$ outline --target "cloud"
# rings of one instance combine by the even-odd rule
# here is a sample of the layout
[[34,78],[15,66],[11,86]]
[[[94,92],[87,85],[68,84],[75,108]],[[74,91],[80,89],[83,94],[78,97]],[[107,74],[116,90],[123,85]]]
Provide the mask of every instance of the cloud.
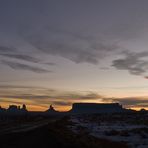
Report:
[[17,99],[15,98],[20,99],[26,99],[26,100],[30,99],[30,100],[34,99],[39,100],[37,99],[42,99],[42,102],[44,102],[43,99],[46,99],[51,98],[51,97],[47,95],[48,96],[44,95],[40,95],[26,94],[21,94],[19,95],[1,95],[0,97],[7,98],[9,98],[14,99],[12,98]]
[[[24,86],[6,85],[0,85],[0,96],[1,98],[22,99],[27,99],[34,100],[42,102],[47,101],[47,102],[52,101],[59,101],[64,103],[65,102],[81,101],[94,100],[100,100],[104,97],[96,93],[88,92],[73,92],[63,91],[52,89],[45,88],[31,87]],[[28,94],[28,92],[30,89],[32,90],[30,94]]]
[[[36,87],[31,86],[31,87],[15,85],[0,85],[0,100],[4,102],[8,100],[12,103],[16,101],[18,101],[21,103],[30,102],[30,100],[32,104],[49,106],[47,105],[52,104],[58,106],[71,106],[73,103],[78,102],[96,102],[113,103],[113,102],[122,104],[123,106],[128,108],[133,107],[142,107],[140,108],[148,107],[148,97],[135,97],[115,98],[108,98],[101,95],[95,92],[75,92],[63,91],[52,89]],[[30,89],[32,90],[31,93],[27,93],[30,92]]]
[[148,66],[148,60],[144,59],[144,58],[148,57],[148,52],[141,52],[137,53],[133,52],[124,52],[122,53],[126,56],[124,58],[120,58],[115,60],[112,62],[112,66],[119,70],[127,70],[130,74],[137,75],[141,75],[147,72]]
[[110,53],[115,51],[119,49],[119,47],[117,43],[112,42],[112,43],[105,40],[100,39],[96,37],[92,37],[84,34],[82,33],[76,33],[72,31],[62,30],[63,31],[54,28],[53,30],[51,29],[47,29],[44,27],[39,28],[23,29],[21,30],[21,34],[22,38],[37,49],[42,52],[46,54],[57,56],[59,56],[70,60],[76,63],[85,63],[98,64],[100,60],[108,55],[110,55]]
[[[130,15],[127,18],[123,17],[124,11],[122,10],[119,14],[113,9],[113,13],[104,13],[104,9],[99,9],[94,7],[90,7],[93,11],[90,13],[86,8],[84,12],[81,10],[82,4],[77,8],[75,4],[73,5],[69,5],[70,9],[67,10],[71,13],[70,14],[65,11],[65,5],[56,5],[51,2],[44,2],[41,7],[37,2],[33,8],[32,2],[26,13],[26,6],[29,6],[25,4],[16,12],[15,6],[11,8],[12,10],[12,14],[8,14],[7,18],[11,18],[8,25],[9,27],[10,23],[15,28],[17,29],[13,31],[19,32],[24,39],[39,50],[45,53],[58,56],[63,57],[77,63],[84,63],[99,64],[100,60],[119,48],[116,43],[112,42],[112,40],[123,40],[139,36],[142,28],[143,31],[143,24],[147,24],[147,22],[137,21],[139,18],[143,20],[143,17],[135,17],[133,12],[137,12],[137,10],[132,10],[127,8],[127,15],[130,11]],[[73,12],[80,14],[80,19],[78,14],[73,16]],[[16,16],[19,10],[21,15]],[[22,20],[22,14],[26,18]],[[54,7],[57,6],[56,14]],[[102,12],[104,16],[102,21]],[[101,7],[102,3],[101,1],[101,5],[96,4]],[[58,11],[59,9],[64,11]],[[3,27],[7,28],[7,25]],[[20,8],[19,5],[18,3],[18,8]],[[93,5],[95,6],[95,2]],[[93,13],[95,9],[95,13]],[[2,13],[3,15],[6,13]]]
[[[34,87],[30,87],[30,86],[22,86],[22,85],[0,85],[0,87],[1,89],[6,89],[7,88],[7,89],[15,89],[16,88],[16,89],[23,88],[24,90],[25,88],[34,88]],[[35,88],[36,88],[36,87]]]
[[[9,59],[20,60],[23,62],[28,62],[40,64],[44,65],[55,66],[56,64],[52,62],[46,62],[42,60],[44,59],[41,59],[41,60],[37,58],[33,55],[30,54],[32,53],[27,53],[25,54],[21,53],[21,50],[18,50],[15,48],[8,47],[4,46],[0,46],[0,56],[5,57]],[[20,64],[16,64],[17,62],[15,64],[10,64],[10,62],[3,61],[1,58],[0,62],[1,60],[1,64],[9,65],[9,67],[12,67],[10,68],[16,69],[16,67],[22,67],[18,65],[21,65]],[[40,69],[34,68],[33,67],[32,71],[35,71],[33,72],[37,71],[41,73],[40,67]],[[28,69],[27,68],[25,65],[27,64],[23,64],[24,69]],[[28,70],[30,69],[31,70],[31,66],[28,66],[29,69]],[[44,72],[48,71],[46,70],[41,70]],[[15,68],[14,67],[14,65],[17,65],[17,66],[15,66]]]
[[15,51],[17,50],[14,48],[4,46],[0,46],[0,53],[11,53]]
[[103,96],[96,93],[88,92],[88,93],[83,95],[83,94],[76,93],[70,94],[68,94],[69,97],[77,99],[76,98],[78,99],[85,100],[91,100],[91,99],[95,100],[103,98]]
[[[35,88],[23,86],[15,86],[7,85],[1,85],[2,90],[1,88],[0,91],[0,101],[2,102],[9,101],[10,103],[14,103],[19,102],[19,104],[27,103],[25,104],[27,104],[31,102],[32,105],[41,106],[39,105],[49,106],[49,104],[52,104],[56,106],[70,106],[75,102],[86,102],[92,100],[92,101],[96,100],[97,101],[101,100],[102,97],[98,94],[93,93],[89,92],[73,92],[61,91],[52,89],[42,88]],[[27,92],[30,92],[30,88],[32,90],[30,94]],[[3,88],[3,86],[5,87]]]
[[15,58],[16,59],[23,60],[31,62],[38,63],[40,62],[40,60],[34,57],[28,55],[18,54],[0,54],[2,56],[10,58]]
[[56,90],[52,89],[50,89],[43,87],[31,86],[17,85],[12,85],[6,84],[8,85],[4,84],[6,85],[0,85],[0,89],[10,89],[8,90],[13,89],[24,89],[22,90],[28,89],[32,89],[32,91],[35,90],[43,90],[41,91],[45,90],[49,92],[53,92],[52,93]]
[[143,77],[146,79],[148,79],[148,76]]
[[41,64],[45,64],[51,66],[55,66],[56,64],[57,63],[50,62],[46,62]]
[[47,73],[52,72],[52,71],[37,67],[25,64],[23,64],[16,62],[12,62],[4,60],[2,60],[1,63],[8,66],[13,69],[16,70],[25,70],[37,73]]
[[60,101],[53,101],[50,103],[55,105],[62,106],[71,106],[72,104],[72,102],[68,102]]
[[117,99],[117,98],[112,99],[113,102],[118,102],[126,107],[148,107],[148,98],[146,98],[140,97],[142,98],[138,97],[129,97],[125,98],[121,98]]

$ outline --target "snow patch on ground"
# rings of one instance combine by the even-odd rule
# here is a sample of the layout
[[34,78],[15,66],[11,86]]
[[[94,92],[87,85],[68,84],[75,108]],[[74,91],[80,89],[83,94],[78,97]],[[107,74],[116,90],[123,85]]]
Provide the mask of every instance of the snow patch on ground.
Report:
[[148,126],[144,125],[139,125],[135,124],[135,125],[130,123],[124,122],[118,121],[120,122],[111,122],[111,123],[106,121],[98,122],[93,122],[82,117],[72,116],[71,117],[71,121],[75,124],[71,126],[68,127],[71,128],[74,132],[78,133],[83,131],[84,132],[89,133],[89,134],[102,139],[106,139],[119,142],[124,142],[128,144],[130,148],[148,148]]

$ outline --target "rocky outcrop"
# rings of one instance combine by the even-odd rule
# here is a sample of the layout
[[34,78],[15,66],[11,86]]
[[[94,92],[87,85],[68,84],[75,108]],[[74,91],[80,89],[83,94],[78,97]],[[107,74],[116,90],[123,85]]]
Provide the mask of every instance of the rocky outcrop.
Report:
[[50,105],[48,110],[45,111],[46,114],[58,114],[59,112],[55,110],[53,106],[51,105]]
[[112,113],[123,112],[126,110],[118,103],[74,103],[71,110],[70,109],[70,113],[74,113],[78,114],[85,113],[89,114],[94,113]]
[[8,109],[7,108],[7,112],[16,113],[28,112],[27,111],[25,103],[24,105],[23,103],[22,108],[20,106],[14,105],[10,105]]
[[15,105],[9,105],[8,109],[5,109],[0,106],[0,114],[9,115],[20,115],[28,113],[25,103],[24,105],[23,103],[22,107]]

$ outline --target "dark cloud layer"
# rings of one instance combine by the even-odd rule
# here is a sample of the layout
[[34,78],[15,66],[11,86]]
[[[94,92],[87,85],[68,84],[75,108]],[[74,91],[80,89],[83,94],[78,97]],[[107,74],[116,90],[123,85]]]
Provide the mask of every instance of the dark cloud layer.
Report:
[[[47,70],[39,67],[41,65],[44,65],[55,66],[56,64],[52,62],[44,62],[44,61],[42,58],[41,60],[37,58],[33,55],[29,53],[23,54],[22,55],[21,50],[17,50],[17,49],[5,46],[0,46],[0,56],[9,59],[9,61],[7,60],[0,59],[0,63],[4,65],[6,65],[10,67],[15,70],[26,70],[31,71],[37,73],[44,73],[51,72],[51,70]],[[28,65],[23,62],[27,62],[39,64],[41,64],[37,67],[32,64],[33,65],[29,64]],[[16,60],[14,61],[10,61],[10,59]],[[21,63],[18,61],[19,59],[21,62]]]
[[125,57],[123,58],[121,58],[114,60],[112,66],[116,68],[117,69],[121,70],[125,70],[130,71],[128,72],[134,75],[141,75],[147,72],[148,66],[148,60],[143,58],[147,58],[148,56],[148,52],[141,52],[137,53],[133,52],[126,52],[124,53]]
[[37,67],[25,64],[23,64],[16,62],[11,62],[13,61],[9,62],[11,61],[2,60],[1,63],[8,66],[13,69],[16,70],[25,70],[37,73],[45,73],[52,72],[52,71]]
[[46,54],[58,56],[63,57],[72,61],[76,63],[85,63],[98,64],[100,60],[110,54],[110,53],[115,51],[119,49],[119,47],[116,42],[115,44],[114,42],[110,43],[108,41],[104,41],[91,36],[89,38],[87,35],[83,35],[83,33],[76,33],[71,31],[61,30],[63,31],[54,28],[53,30],[49,29],[48,31],[45,27],[41,27],[39,31],[33,28],[29,29],[22,29],[21,35],[24,39],[26,41],[32,45],[37,49],[42,52]]
[[40,61],[40,60],[34,57],[27,55],[19,54],[15,53],[17,54],[0,54],[0,55],[5,57],[17,59],[26,61],[30,62],[39,63]]
[[[5,28],[9,30],[12,27],[15,35],[24,40],[28,43],[32,45],[37,49],[42,52],[46,54],[58,56],[63,57],[72,61],[76,63],[85,63],[98,64],[105,57],[110,56],[114,56],[116,51],[120,50],[120,46],[118,45],[117,40],[124,40],[133,38],[139,36],[144,30],[145,26],[147,26],[147,21],[144,20],[147,16],[147,10],[146,6],[147,2],[141,2],[135,1],[133,6],[133,1],[129,2],[119,2],[115,0],[115,2],[98,1],[92,2],[88,1],[84,3],[85,2],[74,1],[76,2],[68,2],[44,1],[31,1],[17,2],[17,1],[9,3],[2,2],[1,4],[2,10],[1,17],[4,23],[1,29]],[[139,64],[139,60],[131,61],[128,57],[124,59],[118,59],[113,61],[113,66],[119,69],[128,69],[130,73],[138,75],[145,72],[144,68],[140,68],[136,65]],[[21,55],[17,53],[15,54],[4,54],[2,55],[11,58],[20,59],[32,62],[39,62],[33,55]],[[0,47],[0,51],[10,51],[11,49],[4,47]],[[145,67],[146,63],[140,63],[144,67]],[[132,62],[138,62],[135,66]],[[9,12],[10,9],[12,13],[4,13]]]

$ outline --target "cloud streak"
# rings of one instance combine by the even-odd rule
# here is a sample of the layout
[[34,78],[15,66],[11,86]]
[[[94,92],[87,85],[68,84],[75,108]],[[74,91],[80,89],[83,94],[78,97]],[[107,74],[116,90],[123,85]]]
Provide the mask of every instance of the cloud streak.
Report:
[[19,50],[12,48],[4,46],[0,46],[0,56],[10,60],[10,59],[15,60],[15,62],[11,62],[7,60],[2,60],[1,58],[0,62],[1,61],[0,63],[4,65],[6,65],[16,70],[27,70],[38,73],[42,73],[51,72],[50,70],[45,70],[47,69],[40,68],[33,66],[25,64],[21,64],[17,61],[20,60],[22,62],[29,62],[38,64],[51,66],[55,66],[56,64],[52,62],[44,62],[43,59],[41,60],[37,58],[36,57],[31,55],[31,53],[22,54]]
[[25,64],[23,64],[16,62],[11,62],[13,61],[9,62],[11,61],[2,60],[1,63],[8,66],[13,69],[16,70],[24,70],[33,72],[38,73],[47,73],[52,72],[52,71],[37,67]]
[[17,59],[26,61],[30,62],[39,63],[40,61],[40,60],[34,57],[28,55],[18,54],[0,54],[0,55],[5,57]]
[[96,94],[88,93],[84,94],[78,93],[68,93],[64,92],[60,93],[59,91],[52,92],[52,94],[49,90],[49,93],[45,93],[45,91],[43,90],[38,91],[41,92],[39,93],[44,92],[44,95],[34,94],[28,94],[22,93],[22,91],[19,92],[21,93],[17,92],[13,92],[12,94],[12,92],[6,95],[7,94],[1,94],[0,97],[9,98],[28,99],[34,99],[39,100],[37,99],[41,100],[40,99],[44,102],[44,99],[48,99],[50,100],[54,99],[58,100],[69,101],[67,100],[72,101],[78,101],[82,100],[80,101],[84,100],[82,101],[89,100],[98,100],[103,98],[100,95]]
[[83,35],[82,33],[77,34],[77,33],[71,31],[59,30],[54,28],[53,30],[51,29],[47,30],[44,26],[39,29],[32,28],[30,29],[22,29],[21,35],[24,39],[26,41],[32,45],[37,49],[42,52],[46,54],[57,56],[59,56],[70,60],[76,63],[85,63],[98,64],[100,60],[108,55],[113,52],[117,51],[119,48],[118,44],[113,42],[108,42],[104,40],[99,39],[96,37],[88,37],[87,35]]
[[130,74],[137,75],[141,75],[146,73],[148,68],[148,60],[144,59],[144,58],[148,57],[148,52],[141,52],[137,53],[133,52],[126,52],[122,53],[126,56],[124,58],[120,58],[115,60],[112,62],[112,66],[119,70],[127,70]]
[[140,97],[142,98],[138,97],[129,97],[125,98],[121,98],[119,99],[115,98],[111,101],[116,102],[118,102],[126,107],[148,107],[148,97],[146,98]]
[[[143,108],[144,107],[148,107],[148,97],[135,97],[115,98],[108,98],[95,92],[75,92],[61,91],[53,89],[43,88],[34,87],[20,86],[4,85],[0,85],[0,88],[4,88],[0,90],[0,100],[4,102],[5,102],[5,98],[6,100],[10,100],[13,104],[13,99],[14,101],[14,103],[18,100],[23,103],[30,101],[32,102],[32,104],[40,105],[44,105],[48,106],[49,104],[53,104],[59,106],[70,106],[75,102],[98,102],[110,103],[114,102],[122,104],[125,107],[130,108],[135,107],[139,107]],[[32,92],[29,94],[28,92],[31,88]]]

